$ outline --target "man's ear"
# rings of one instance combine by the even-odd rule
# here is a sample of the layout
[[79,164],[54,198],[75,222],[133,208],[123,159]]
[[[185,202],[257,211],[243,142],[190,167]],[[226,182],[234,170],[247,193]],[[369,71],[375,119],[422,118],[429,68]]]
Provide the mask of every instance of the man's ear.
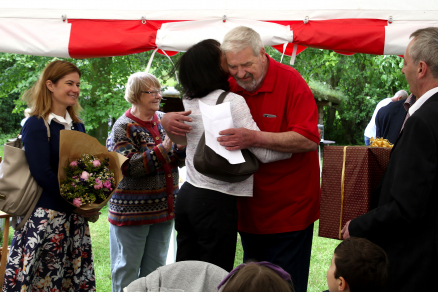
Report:
[[265,49],[263,46],[260,50],[260,57],[263,57],[265,54]]
[[425,77],[426,74],[428,69],[428,65],[423,61],[420,61],[418,65],[417,71],[418,73],[418,78],[421,79],[421,78]]
[[349,287],[349,286],[347,282],[343,277],[339,277],[338,282],[338,291],[345,291],[350,288]]

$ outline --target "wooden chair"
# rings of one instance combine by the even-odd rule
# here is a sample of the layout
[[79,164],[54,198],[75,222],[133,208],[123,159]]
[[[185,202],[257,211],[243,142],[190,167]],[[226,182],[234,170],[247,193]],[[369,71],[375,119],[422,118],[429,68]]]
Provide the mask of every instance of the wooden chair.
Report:
[[1,248],[0,258],[0,283],[4,283],[4,278],[7,260],[8,258],[9,249],[8,245],[9,233],[9,221],[12,216],[8,214],[1,211],[0,212],[0,218],[4,218],[4,225],[3,240],[3,244]]

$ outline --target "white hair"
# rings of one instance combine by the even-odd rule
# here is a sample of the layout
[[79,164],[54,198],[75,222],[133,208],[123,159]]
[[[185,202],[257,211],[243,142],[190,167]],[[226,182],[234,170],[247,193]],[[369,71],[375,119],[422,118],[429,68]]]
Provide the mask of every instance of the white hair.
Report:
[[395,97],[401,96],[400,100],[401,99],[406,99],[408,97],[408,93],[404,90],[399,90],[399,92],[398,90],[394,96]]
[[131,104],[137,104],[139,101],[141,95],[141,91],[150,89],[153,90],[160,90],[161,86],[159,80],[152,74],[144,72],[136,72],[131,75],[128,79],[125,90],[125,94],[124,98]]
[[247,47],[251,47],[253,52],[254,56],[258,56],[260,54],[260,50],[264,47],[260,35],[254,30],[248,27],[243,26],[239,26],[229,31],[225,36],[221,46],[221,50],[225,53],[232,51],[237,52],[241,51],[247,48]]

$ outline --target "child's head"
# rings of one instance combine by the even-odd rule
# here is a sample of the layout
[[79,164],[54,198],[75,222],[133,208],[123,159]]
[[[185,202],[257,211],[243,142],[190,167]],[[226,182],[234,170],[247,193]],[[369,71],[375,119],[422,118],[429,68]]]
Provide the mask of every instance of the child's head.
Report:
[[327,280],[330,292],[341,291],[361,292],[366,291],[379,291],[386,281],[388,273],[388,260],[386,254],[382,248],[363,238],[350,238],[340,243],[336,248],[327,274]]
[[290,275],[278,266],[268,262],[250,262],[246,264],[242,264],[235,268],[219,285],[218,290],[222,285],[226,285],[222,288],[222,292],[254,292],[258,291],[269,292],[294,292],[290,276]]

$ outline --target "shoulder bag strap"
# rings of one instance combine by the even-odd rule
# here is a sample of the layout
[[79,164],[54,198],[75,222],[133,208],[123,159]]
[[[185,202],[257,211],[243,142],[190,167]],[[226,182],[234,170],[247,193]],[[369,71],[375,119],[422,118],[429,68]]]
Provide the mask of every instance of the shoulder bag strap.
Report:
[[43,118],[44,123],[47,129],[47,133],[49,141],[50,141],[50,137],[51,137],[49,125],[47,121],[48,120],[46,120]]
[[229,92],[224,91],[218,98],[217,103],[216,101],[216,105],[221,104],[224,100],[226,96],[227,96]]

